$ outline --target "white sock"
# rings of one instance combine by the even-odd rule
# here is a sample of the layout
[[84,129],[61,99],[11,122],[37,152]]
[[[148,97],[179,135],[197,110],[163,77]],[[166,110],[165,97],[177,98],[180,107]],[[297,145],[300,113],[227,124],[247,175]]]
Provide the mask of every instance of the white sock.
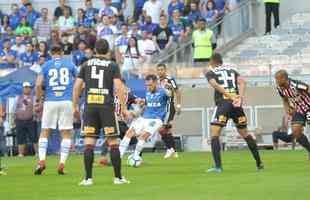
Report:
[[138,140],[138,142],[135,149],[134,153],[134,157],[139,157],[139,156],[142,151],[144,147],[144,144],[147,143],[143,140]]
[[65,163],[69,155],[71,144],[71,139],[62,139],[61,146],[60,161],[60,163],[66,164]]
[[127,149],[129,145],[131,138],[130,138],[126,136],[124,136],[120,143],[119,147],[120,153],[120,157],[122,158],[125,153],[125,152]]
[[39,160],[41,161],[46,159],[46,155],[48,144],[48,139],[46,138],[39,138],[38,143],[38,150]]

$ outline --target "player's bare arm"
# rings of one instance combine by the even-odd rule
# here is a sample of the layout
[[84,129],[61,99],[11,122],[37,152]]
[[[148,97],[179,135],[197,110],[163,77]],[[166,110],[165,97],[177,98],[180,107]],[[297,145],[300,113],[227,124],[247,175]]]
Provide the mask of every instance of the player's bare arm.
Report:
[[81,94],[83,90],[84,85],[84,81],[80,78],[77,78],[74,84],[73,93],[73,109],[75,117],[79,117],[79,102]]
[[35,89],[36,93],[36,99],[38,100],[42,99],[42,98],[44,94],[43,86],[44,80],[43,75],[40,75],[37,77]]
[[209,82],[210,85],[216,90],[222,94],[228,99],[233,100],[235,99],[235,96],[233,96],[225,90],[222,86],[217,83],[215,79],[210,79]]
[[237,79],[237,82],[239,90],[239,94],[234,101],[233,104],[236,107],[241,107],[243,100],[245,95],[246,83],[245,79],[243,77],[239,76]]
[[294,112],[294,109],[290,106],[289,101],[287,97],[283,97],[282,100],[284,109],[286,113],[290,116],[292,116]]

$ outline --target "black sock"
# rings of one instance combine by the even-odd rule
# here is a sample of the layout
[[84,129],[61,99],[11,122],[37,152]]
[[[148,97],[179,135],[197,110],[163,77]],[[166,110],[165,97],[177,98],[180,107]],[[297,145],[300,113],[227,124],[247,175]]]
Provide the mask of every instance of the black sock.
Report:
[[170,148],[168,149],[174,148],[172,149],[176,150],[175,145],[175,143],[173,135],[170,133],[168,133],[167,138],[167,140],[169,144]]
[[302,146],[310,153],[310,144],[308,139],[303,133],[298,139],[297,137],[297,142]]
[[108,146],[106,142],[104,142],[101,148],[101,156],[107,156],[109,150]]
[[168,136],[169,135],[165,134],[161,136],[164,143],[167,149],[170,149],[171,147],[168,137]]
[[121,171],[121,161],[119,147],[118,145],[114,145],[112,146],[111,147],[111,153],[110,153],[112,165],[113,165],[114,173],[116,178],[120,178],[120,179],[122,178]]
[[84,164],[86,176],[85,179],[93,178],[92,177],[92,170],[94,158],[94,154],[93,147],[92,145],[87,145],[85,146],[84,155]]
[[214,136],[213,138],[212,136],[211,143],[212,153],[215,164],[216,167],[218,168],[222,168],[221,158],[221,154],[220,152],[221,150],[219,138],[218,136]]
[[244,138],[247,143],[248,146],[253,156],[256,161],[256,165],[259,166],[260,166],[262,162],[261,161],[257,146],[256,142],[251,135],[249,135],[245,138]]

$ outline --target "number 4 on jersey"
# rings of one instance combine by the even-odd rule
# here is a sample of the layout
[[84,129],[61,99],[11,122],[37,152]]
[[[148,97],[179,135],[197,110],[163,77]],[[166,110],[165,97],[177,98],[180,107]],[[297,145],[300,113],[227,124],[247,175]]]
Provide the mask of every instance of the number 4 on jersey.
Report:
[[97,68],[96,66],[92,66],[91,71],[91,78],[93,79],[97,79],[98,81],[98,88],[103,88],[104,86],[104,70],[99,70],[98,72],[100,73],[97,73]]

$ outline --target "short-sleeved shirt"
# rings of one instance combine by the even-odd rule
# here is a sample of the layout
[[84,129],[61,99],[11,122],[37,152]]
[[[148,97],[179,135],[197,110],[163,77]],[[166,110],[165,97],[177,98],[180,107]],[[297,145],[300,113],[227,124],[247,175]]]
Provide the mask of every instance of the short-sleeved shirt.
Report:
[[114,104],[114,96],[113,92],[114,86],[114,79],[119,79],[121,78],[119,66],[114,62],[104,58],[95,57],[90,59],[82,65],[78,77],[82,79],[85,83],[86,101],[86,106],[91,107],[108,107]]
[[77,72],[76,67],[71,61],[63,59],[64,58],[53,58],[53,59],[46,62],[42,67],[41,75],[42,75],[44,79],[45,95],[45,101],[71,101],[72,99],[72,94],[74,82]]
[[39,56],[38,52],[34,51],[30,53],[26,52],[22,53],[19,58],[21,62],[23,67],[30,67],[34,64],[39,60]]
[[13,14],[9,16],[9,26],[14,30],[17,28],[20,23],[21,19],[21,16],[18,14]]
[[308,92],[308,88],[309,86],[305,83],[297,80],[289,79],[289,87],[287,88],[276,87],[279,94],[282,98],[287,98],[290,104],[290,105],[294,107],[298,113],[305,114],[310,110],[310,96]]
[[145,2],[144,7],[143,5],[143,9],[149,17],[150,16],[151,16],[153,24],[154,23],[159,24],[161,11],[163,9],[163,5],[162,5],[161,1],[157,0],[156,2],[149,1]]
[[166,91],[161,87],[159,85],[155,92],[146,91],[146,107],[142,117],[148,119],[159,119],[163,121],[164,121],[167,111],[167,106],[169,98],[169,97],[166,93]]
[[156,36],[156,40],[158,45],[160,49],[164,49],[166,45],[169,41],[170,36],[173,36],[171,29],[169,27],[163,28],[159,26],[158,26],[154,34]]
[[[222,66],[219,66],[207,72],[206,75],[207,80],[209,81],[213,79],[222,87],[229,93],[232,95],[237,95],[239,94],[239,90],[237,82],[239,76],[240,76],[238,72],[235,70],[231,68]],[[220,101],[227,100],[225,96],[216,90],[215,89],[214,98],[216,106]]]

